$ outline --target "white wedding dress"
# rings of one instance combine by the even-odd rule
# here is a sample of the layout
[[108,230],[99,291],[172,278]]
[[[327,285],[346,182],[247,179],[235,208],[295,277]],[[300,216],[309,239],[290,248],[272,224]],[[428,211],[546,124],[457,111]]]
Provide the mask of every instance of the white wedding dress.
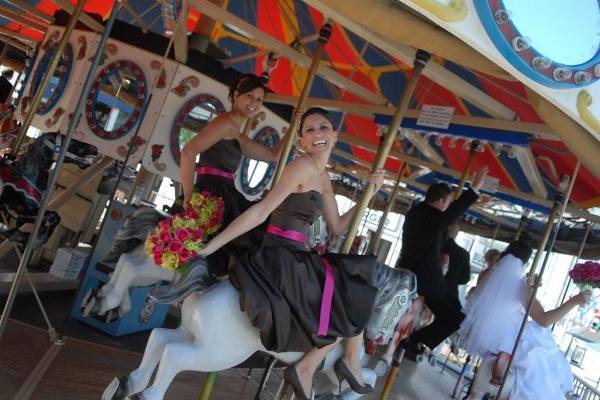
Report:
[[[471,355],[488,356],[492,353],[506,352],[511,354],[523,318],[527,300],[527,283],[523,273],[523,262],[510,253],[500,259],[485,281],[478,287],[470,297],[465,308],[466,316],[459,330],[461,347],[465,348]],[[567,393],[573,389],[573,377],[569,365],[555,342],[550,329],[542,326],[530,319],[527,324],[513,364],[513,370],[515,381],[510,393],[510,400],[564,400]]]

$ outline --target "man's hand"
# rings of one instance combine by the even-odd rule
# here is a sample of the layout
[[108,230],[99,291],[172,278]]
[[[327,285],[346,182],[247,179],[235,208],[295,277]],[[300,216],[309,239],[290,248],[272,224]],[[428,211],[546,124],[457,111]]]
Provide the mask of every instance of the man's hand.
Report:
[[489,171],[488,167],[485,167],[480,170],[476,171],[473,176],[472,183],[472,189],[478,192],[481,188]]

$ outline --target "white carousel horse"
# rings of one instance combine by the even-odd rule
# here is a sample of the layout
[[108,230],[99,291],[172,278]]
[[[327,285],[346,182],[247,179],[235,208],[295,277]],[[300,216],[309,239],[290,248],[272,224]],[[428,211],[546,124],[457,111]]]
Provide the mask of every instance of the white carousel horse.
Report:
[[131,310],[131,302],[128,289],[135,287],[151,286],[162,281],[172,281],[175,277],[175,272],[157,266],[145,253],[143,244],[150,229],[155,228],[160,221],[167,216],[150,207],[142,207],[135,211],[118,232],[111,252],[104,260],[108,262],[118,260],[115,269],[108,282],[94,293],[90,292],[85,296],[81,305],[84,316],[93,315],[104,316],[111,311],[117,309],[119,318]]
[[[259,332],[251,323],[246,314],[240,310],[238,291],[225,279],[207,280],[205,287],[189,295],[183,302],[181,327],[174,329],[154,328],[150,336],[140,366],[125,378],[115,378],[107,388],[102,396],[103,400],[128,399],[161,400],[172,381],[180,371],[198,371],[207,372],[224,370],[238,365],[257,351],[262,351],[272,355],[285,363],[294,363],[304,355],[298,352],[276,353],[267,351],[261,343]],[[412,272],[400,269],[394,269],[379,263],[377,268],[375,286],[379,288],[374,314],[365,333],[369,335],[391,334],[399,319],[409,308],[416,289],[416,278]],[[341,350],[331,351],[325,362],[324,370],[332,369],[334,362],[341,354]],[[362,374],[367,382],[373,384],[376,378],[373,370]],[[158,369],[152,385],[148,387],[151,378],[157,366]],[[359,398],[358,394],[347,398]]]

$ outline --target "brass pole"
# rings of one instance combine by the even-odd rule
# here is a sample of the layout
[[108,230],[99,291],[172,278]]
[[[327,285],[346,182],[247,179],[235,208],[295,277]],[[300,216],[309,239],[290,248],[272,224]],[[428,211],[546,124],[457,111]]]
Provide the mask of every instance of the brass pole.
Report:
[[466,165],[462,173],[459,183],[457,191],[455,194],[455,198],[458,198],[463,190],[468,176],[469,170],[470,170],[475,157],[476,152],[479,145],[479,141],[475,140],[471,142]]
[[[496,399],[500,399],[509,374],[515,355],[518,350],[521,339],[534,301],[548,260],[558,234],[564,211],[569,200],[581,165],[581,161],[578,161],[570,180],[566,192],[560,191],[557,192],[554,204],[546,225],[545,231],[531,268],[531,273],[534,274],[543,251],[549,243],[544,260],[541,266],[539,276],[534,281],[532,289],[521,325],[505,372],[503,376],[502,382],[497,392]],[[548,240],[552,233],[552,238],[548,244]],[[554,223],[555,216],[557,219],[556,223]]]
[[294,143],[299,125],[300,119],[299,113],[303,111],[315,77],[321,61],[321,56],[328,41],[331,35],[332,26],[328,19],[321,28],[319,35],[318,44],[313,55],[312,62],[296,107],[290,124],[288,137],[280,157],[273,180],[273,184],[277,183],[281,177],[293,143]]
[[367,254],[373,253],[377,248],[381,239],[384,229],[385,222],[394,204],[399,190],[399,186],[402,180],[403,175],[405,168],[407,164],[403,162],[398,173],[395,184],[378,225],[375,235],[369,244]]
[[23,122],[20,130],[13,144],[11,151],[12,155],[16,155],[25,138],[26,133],[30,126],[33,119],[36,114],[42,99],[42,97],[57,67],[64,50],[68,42],[70,36],[77,23],[84,6],[85,2],[84,0],[79,0],[72,14],[55,51],[55,53],[33,99],[29,110]]
[[[379,148],[374,162],[372,168],[372,172],[382,168],[388,155],[409,103],[420,74],[426,65],[431,55],[423,50],[418,50],[415,58],[413,72],[405,87],[400,103],[394,115],[391,123],[383,141]],[[347,254],[350,249],[358,228],[359,224],[369,200],[372,197],[375,187],[373,183],[369,183],[365,189],[358,203],[356,211],[352,219],[342,250],[342,254]]]

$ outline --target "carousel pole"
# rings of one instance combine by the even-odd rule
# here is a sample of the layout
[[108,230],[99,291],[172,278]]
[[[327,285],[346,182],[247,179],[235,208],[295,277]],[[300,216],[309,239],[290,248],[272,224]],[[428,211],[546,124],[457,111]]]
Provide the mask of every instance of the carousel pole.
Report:
[[[111,30],[121,4],[121,0],[117,0],[114,5],[101,37],[98,49],[91,64],[80,96],[77,102],[60,150],[56,157],[55,165],[50,174],[47,187],[52,189],[55,185],[58,175],[74,132],[80,120],[84,103],[93,82],[95,70],[98,65]],[[32,231],[24,250],[0,319],[0,340],[2,339],[19,286],[32,254],[34,241],[38,234],[49,202],[51,191],[47,190],[42,198]],[[72,31],[84,5],[84,1],[80,0],[72,14],[71,19],[61,41],[62,47],[57,48],[57,54],[61,54],[65,46],[68,35]],[[40,95],[38,101],[30,111],[31,116],[39,104]],[[42,92],[46,85],[42,84],[36,96]],[[27,124],[24,123],[23,127],[29,126],[31,118]],[[49,70],[46,77],[52,75]]]
[[30,108],[23,122],[20,130],[12,146],[11,154],[16,155],[25,138],[26,134],[39,107],[43,96],[63,54],[69,38],[77,23],[80,15],[82,13],[85,2],[84,0],[79,0],[71,16],[60,40],[47,70],[32,101]]
[[273,184],[278,182],[282,175],[293,143],[294,143],[299,125],[301,113],[306,104],[312,85],[321,61],[321,57],[327,43],[331,35],[332,29],[331,23],[327,20],[320,29],[319,35],[318,44],[313,55],[312,62],[309,70],[297,105],[294,111],[289,129],[289,133],[278,163],[276,171],[273,180]]
[[[578,251],[574,265],[578,264],[582,255],[584,249],[589,235],[594,224],[593,222],[589,221],[581,243],[579,247]],[[557,305],[558,306],[564,302],[572,281],[571,276],[567,275],[568,279],[563,291],[560,301]],[[553,324],[553,329],[555,324]]]
[[[379,148],[374,162],[372,167],[372,171],[376,171],[383,167],[406,111],[419,77],[422,71],[430,58],[430,54],[422,50],[418,50],[414,62],[413,72],[405,87],[400,103],[394,115],[384,139]],[[344,244],[342,248],[342,253],[347,254],[350,249],[366,207],[373,194],[375,187],[374,183],[368,183],[357,205],[357,208],[350,224]]]
[[520,238],[528,219],[528,213],[527,209],[524,209],[521,217],[517,231],[513,240],[517,240]]
[[395,184],[378,225],[378,227],[374,237],[370,242],[368,247],[367,254],[370,254],[376,250],[378,246],[382,236],[384,230],[385,222],[395,202],[396,197],[398,193],[403,174],[406,166],[406,162],[403,162],[399,170],[396,180]]
[[[521,325],[505,371],[503,375],[502,381],[495,398],[500,399],[508,377],[510,369],[513,363],[515,355],[518,350],[521,339],[535,298],[552,249],[555,243],[566,206],[570,198],[581,164],[578,160],[569,182],[568,188],[564,191],[559,190],[556,194],[554,204],[548,219],[542,239],[530,270],[533,276],[534,276],[538,264],[544,249],[547,249],[545,257],[540,269],[539,276],[534,280],[532,289]],[[554,222],[555,217],[557,219],[555,224]]]
[[462,173],[459,183],[458,188],[455,194],[455,199],[459,197],[465,186],[468,175],[469,170],[470,170],[474,160],[478,146],[479,146],[479,141],[475,140],[471,142],[468,156],[466,165]]
[[490,244],[488,248],[489,250],[494,245],[498,235],[500,227],[500,224],[498,223],[495,228],[491,243]]

